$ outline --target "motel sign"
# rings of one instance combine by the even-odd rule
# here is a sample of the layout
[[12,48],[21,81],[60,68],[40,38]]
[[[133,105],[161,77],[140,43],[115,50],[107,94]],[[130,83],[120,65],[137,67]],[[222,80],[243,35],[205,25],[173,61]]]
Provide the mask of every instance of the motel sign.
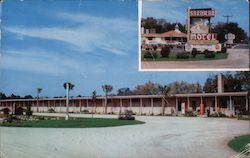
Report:
[[211,18],[215,16],[216,13],[214,9],[210,8],[194,9],[188,8],[187,19],[187,42],[185,46],[185,50],[189,52],[191,52],[193,48],[195,48],[202,52],[207,49],[207,50],[214,51],[216,52],[221,50],[221,45],[217,39],[217,35],[216,33],[212,33],[210,32],[211,22]]

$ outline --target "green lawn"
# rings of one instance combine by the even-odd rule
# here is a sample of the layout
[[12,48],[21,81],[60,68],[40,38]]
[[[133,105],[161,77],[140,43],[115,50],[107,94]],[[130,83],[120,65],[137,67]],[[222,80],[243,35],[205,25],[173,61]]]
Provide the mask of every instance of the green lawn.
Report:
[[70,120],[66,120],[68,121],[62,119],[58,120],[46,120],[30,121],[26,121],[10,123],[4,123],[0,126],[15,127],[27,127],[46,128],[86,128],[105,127],[120,126],[127,125],[131,125],[142,124],[145,122],[134,120],[122,120],[106,118],[71,118]]
[[169,57],[167,58],[165,58],[161,57],[161,55],[159,51],[153,51],[156,52],[158,57],[154,59],[150,58],[144,58],[144,53],[145,55],[146,51],[142,51],[142,53],[141,60],[144,61],[194,61],[207,60],[211,60],[226,59],[228,55],[228,53],[216,53],[214,58],[205,58],[205,55],[203,54],[197,54],[195,58],[191,56],[190,54],[188,59],[177,59],[175,54],[174,53],[170,53]]
[[241,152],[248,143],[250,143],[250,135],[245,135],[237,137],[236,137],[229,142],[228,145],[229,147],[238,152]]

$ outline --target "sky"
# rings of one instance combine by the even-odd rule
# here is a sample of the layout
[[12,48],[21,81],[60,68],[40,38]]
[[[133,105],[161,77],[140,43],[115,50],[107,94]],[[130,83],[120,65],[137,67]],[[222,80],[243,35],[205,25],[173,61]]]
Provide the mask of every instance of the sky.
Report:
[[0,91],[10,95],[13,93],[20,96],[29,95],[36,96],[36,88],[43,88],[41,95],[50,97],[57,96],[65,96],[65,91],[62,84],[65,82],[71,82],[76,86],[70,94],[74,96],[80,95],[85,96],[90,96],[95,89],[98,95],[103,95],[101,86],[105,84],[111,84],[114,88],[113,93],[116,93],[119,88],[128,87],[132,89],[138,84],[142,84],[150,80],[157,83],[166,84],[176,81],[186,81],[192,83],[198,82],[203,84],[207,77],[213,72],[138,72],[138,4],[136,0],[70,0],[6,0],[2,5],[2,28],[0,66]]
[[187,9],[189,5],[192,8],[211,8],[215,9],[216,13],[216,16],[211,19],[211,23],[226,22],[226,18],[222,16],[228,16],[226,15],[233,16],[229,18],[229,22],[237,22],[241,28],[242,27],[249,35],[249,4],[248,0],[189,0],[143,0],[142,9],[142,17],[144,18],[149,17],[153,17],[158,19],[162,18],[167,20],[168,21],[173,23],[177,22],[181,22],[182,24],[186,24],[187,14]]

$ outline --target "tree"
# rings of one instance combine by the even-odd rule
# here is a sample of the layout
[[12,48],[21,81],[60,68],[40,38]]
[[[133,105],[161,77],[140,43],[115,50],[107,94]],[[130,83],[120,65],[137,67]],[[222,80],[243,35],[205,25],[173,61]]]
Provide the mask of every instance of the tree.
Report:
[[163,96],[164,104],[162,106],[162,113],[163,117],[165,113],[165,105],[166,103],[168,107],[169,103],[167,99],[170,95],[170,90],[171,90],[169,86],[165,85],[166,86],[162,86],[158,87],[160,88],[161,95]]
[[117,95],[120,96],[125,96],[133,94],[133,92],[129,89],[131,88],[120,88],[119,90],[118,88]]
[[219,76],[215,75],[210,75],[206,80],[206,81],[203,87],[203,91],[206,93],[216,93],[217,91],[217,77]]
[[[236,73],[228,72],[223,75],[224,89],[225,92],[237,92],[245,90],[247,90],[247,87],[249,87],[249,81],[248,79],[250,78],[248,72],[240,72]],[[209,93],[216,93],[217,91],[217,79],[218,75],[211,75],[213,76],[209,76],[206,81],[203,88],[204,92]]]
[[226,41],[225,36],[227,33],[231,33],[235,34],[235,37],[234,42],[237,43],[242,43],[242,42],[247,40],[247,33],[240,27],[239,27],[238,23],[232,22],[228,23],[228,24],[221,22],[220,22],[215,25],[215,26],[212,30],[212,32],[217,33],[217,39],[218,39],[220,43],[224,43]]
[[13,94],[10,94],[12,95],[8,98],[13,99],[20,99],[22,97],[18,96],[17,96]]
[[157,25],[157,20],[152,17],[149,17],[145,19],[142,19],[142,26],[146,29],[155,29]]
[[24,99],[32,99],[34,98],[30,95],[26,95],[25,94]]
[[237,73],[233,76],[238,80],[239,83],[240,81],[241,85],[242,90],[247,91],[250,93],[250,72],[248,71],[239,71],[241,72],[235,72]]
[[6,97],[5,93],[0,92],[0,100],[5,99],[7,99],[7,95]]
[[146,83],[141,85],[137,85],[135,88],[134,93],[138,95],[150,95],[154,94],[155,95],[160,93],[160,89],[159,88],[161,85],[157,83],[154,83],[150,81],[149,81]]
[[103,85],[102,88],[105,93],[105,109],[104,113],[107,114],[107,101],[108,93],[110,93],[113,89],[112,85]]
[[66,91],[66,113],[65,120],[68,120],[69,118],[69,91],[72,90],[73,90],[74,86],[73,84],[69,82],[65,82],[63,85],[63,86]]
[[156,33],[161,33],[173,30],[175,29],[176,24],[179,26],[179,30],[182,32],[186,33],[187,32],[186,30],[186,26],[180,23],[173,23],[168,22],[164,19],[156,19],[152,17],[147,17],[146,19],[142,19],[142,27],[144,27],[146,29],[155,29]]
[[196,93],[200,93],[202,92],[202,88],[200,84],[198,83],[194,84],[183,81],[179,82],[175,81],[177,82],[174,82],[170,84],[169,83],[170,90],[171,88],[171,93],[178,94]]
[[[96,113],[96,101],[97,95],[96,97],[96,93],[95,89],[92,93],[92,100],[94,104],[95,111]],[[93,110],[93,106],[92,109],[92,117],[93,119],[93,114],[94,114]]]

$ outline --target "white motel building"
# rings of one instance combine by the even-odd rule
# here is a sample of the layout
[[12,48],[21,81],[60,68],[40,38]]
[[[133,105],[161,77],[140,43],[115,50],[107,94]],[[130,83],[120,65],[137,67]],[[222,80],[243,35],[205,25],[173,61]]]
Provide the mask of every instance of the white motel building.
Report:
[[[164,96],[160,95],[140,95],[118,96],[109,96],[107,100],[107,113],[112,114],[118,114],[123,112],[128,109],[132,110],[136,115],[181,115],[188,111],[195,111],[204,116],[209,109],[211,115],[215,112],[221,112],[227,115],[235,115],[238,106],[244,107],[248,112],[249,108],[248,97],[248,92],[224,92],[223,87],[223,82],[222,77],[218,77],[218,93],[202,93],[180,94],[171,94],[165,98],[168,102],[167,104],[164,100]],[[66,110],[66,98],[41,98],[37,99],[12,99],[0,100],[0,109],[9,108],[12,112],[14,109],[14,107],[21,107],[25,109],[28,105],[32,107],[32,111],[37,112],[49,112],[50,109],[52,109],[56,112],[60,113],[64,113]],[[91,97],[80,97],[70,98],[69,107],[69,112],[74,113],[80,113],[86,111],[102,114],[105,112],[105,96],[101,96],[96,98],[96,104],[94,104]]]
[[141,44],[143,49],[148,47],[157,46],[162,46],[169,45],[173,46],[180,45],[187,42],[187,34],[184,33],[180,31],[178,25],[176,25],[174,30],[162,33],[150,33],[149,31],[145,31],[145,30],[146,29],[142,28],[141,40]]

